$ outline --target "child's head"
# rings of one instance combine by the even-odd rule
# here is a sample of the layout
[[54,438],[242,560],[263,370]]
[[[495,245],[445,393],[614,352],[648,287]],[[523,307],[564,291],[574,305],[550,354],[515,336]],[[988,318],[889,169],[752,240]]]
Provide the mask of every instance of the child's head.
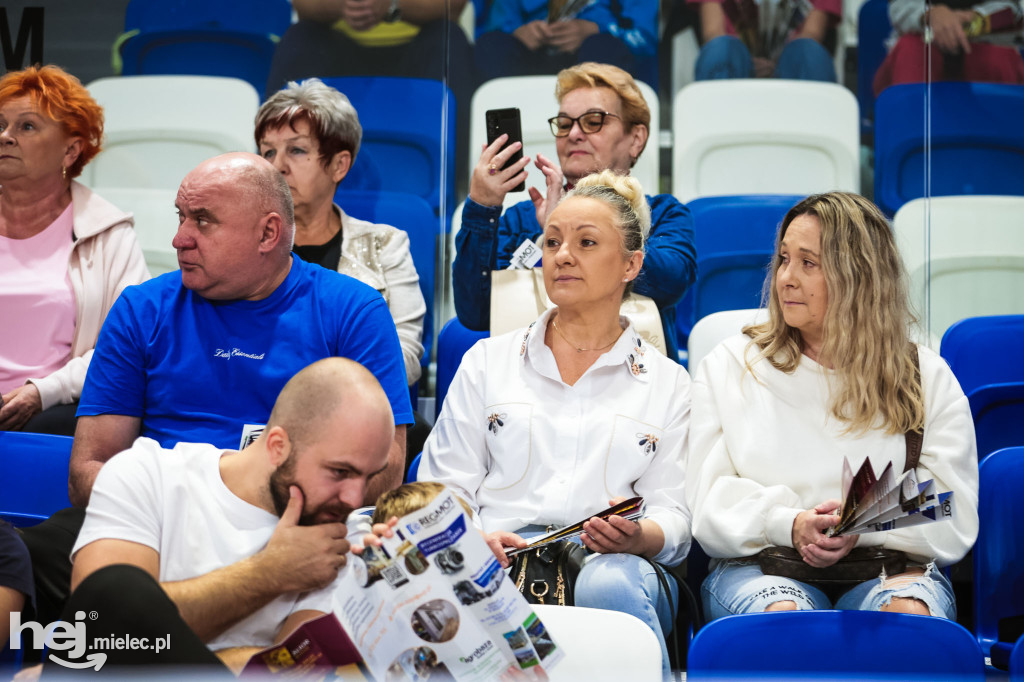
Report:
[[[385,522],[392,517],[401,517],[427,506],[434,498],[445,490],[445,485],[432,481],[418,481],[404,484],[379,496],[370,522],[376,524]],[[474,513],[468,504],[456,494],[456,498],[471,518]]]

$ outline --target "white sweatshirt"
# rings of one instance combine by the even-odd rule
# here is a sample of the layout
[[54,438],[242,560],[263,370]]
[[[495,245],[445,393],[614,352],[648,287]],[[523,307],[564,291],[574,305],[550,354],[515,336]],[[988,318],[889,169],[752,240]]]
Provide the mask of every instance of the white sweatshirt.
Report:
[[[844,425],[829,414],[828,370],[805,356],[792,374],[783,373],[764,361],[754,363],[756,348],[748,347],[749,337],[738,335],[721,343],[700,365],[693,387],[687,491],[693,514],[693,535],[712,558],[750,556],[769,546],[792,546],[792,525],[797,514],[827,500],[840,498],[840,479],[844,455],[855,472],[867,455],[878,474],[890,460],[896,473],[903,472],[906,458],[905,436],[876,430],[854,436],[841,434]],[[954,490],[954,519],[907,529],[861,534],[858,546],[878,545],[907,552],[913,561],[924,563],[934,559],[941,567],[960,560],[974,543],[978,529],[978,466],[972,417],[968,402],[945,360],[925,347],[919,347],[926,416],[923,446],[917,473],[919,481],[934,479],[936,492]],[[750,356],[757,378],[745,368],[744,352]]]

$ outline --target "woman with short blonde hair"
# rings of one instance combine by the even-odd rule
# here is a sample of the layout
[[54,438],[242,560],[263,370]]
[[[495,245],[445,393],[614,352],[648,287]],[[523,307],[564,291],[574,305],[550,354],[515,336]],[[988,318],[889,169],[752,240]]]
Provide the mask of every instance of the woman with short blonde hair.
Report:
[[592,551],[575,583],[575,605],[630,612],[648,624],[663,644],[663,669],[669,671],[663,640],[672,627],[670,606],[679,596],[670,577],[667,591],[660,586],[655,569],[643,557],[674,566],[685,558],[690,544],[690,514],[682,493],[689,417],[689,378],[684,369],[646,344],[619,307],[627,289],[642,269],[651,214],[639,182],[608,170],[580,179],[549,217],[542,236],[544,288],[556,308],[547,311],[529,327],[478,342],[464,357],[423,453],[419,478],[444,483],[472,505],[500,563],[509,564],[504,548],[525,546],[525,539],[542,533],[547,526],[562,527],[594,515],[615,501],[641,495],[646,501],[646,516],[637,523],[616,517],[606,521],[592,517],[583,525],[585,546]]

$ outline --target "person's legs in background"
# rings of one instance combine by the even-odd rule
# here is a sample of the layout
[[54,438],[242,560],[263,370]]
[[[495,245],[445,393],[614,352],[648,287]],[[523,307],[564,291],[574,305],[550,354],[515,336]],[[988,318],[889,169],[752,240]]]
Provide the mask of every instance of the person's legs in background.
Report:
[[733,36],[724,35],[716,37],[704,44],[700,51],[695,68],[695,80],[704,80],[738,78],[749,78],[753,76],[751,55],[745,44],[739,39]]
[[926,81],[929,61],[931,66],[931,81],[936,82],[946,80],[945,57],[935,44],[926,46],[919,34],[906,34],[901,36],[885,59],[875,76],[873,87],[876,96],[888,86],[909,83],[922,83]]
[[635,71],[636,65],[636,58],[621,39],[607,33],[598,33],[588,37],[583,41],[574,58],[575,63],[592,61],[616,66],[633,75],[639,77]]
[[1024,84],[1024,59],[1016,48],[981,42],[971,44],[972,52],[964,57],[964,78],[969,81],[1011,84]]
[[777,61],[774,76],[778,78],[832,82],[836,82],[836,74],[832,56],[823,45],[811,38],[800,38],[791,41],[784,47]]

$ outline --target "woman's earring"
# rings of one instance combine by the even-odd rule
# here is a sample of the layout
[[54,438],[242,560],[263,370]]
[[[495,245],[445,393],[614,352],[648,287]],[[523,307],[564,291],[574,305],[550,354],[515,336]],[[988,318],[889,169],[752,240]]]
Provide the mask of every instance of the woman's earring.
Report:
[[67,179],[67,167],[63,166],[62,167],[62,178],[65,182]]

